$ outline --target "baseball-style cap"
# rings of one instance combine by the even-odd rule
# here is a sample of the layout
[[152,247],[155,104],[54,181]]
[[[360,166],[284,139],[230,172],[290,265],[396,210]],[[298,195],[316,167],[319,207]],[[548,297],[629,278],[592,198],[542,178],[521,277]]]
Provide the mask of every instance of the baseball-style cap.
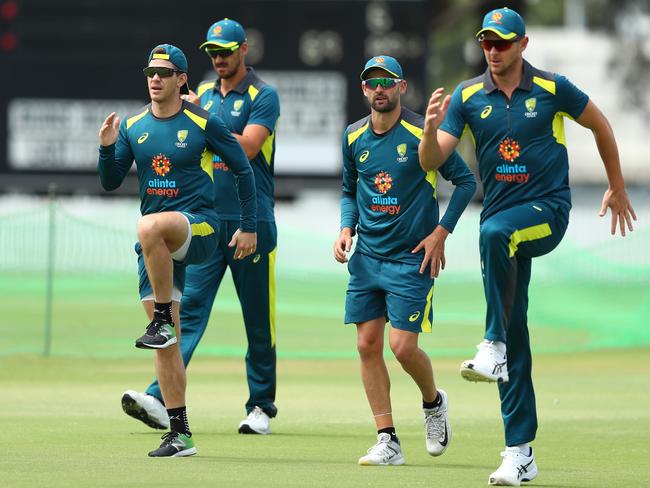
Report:
[[232,48],[241,44],[246,41],[246,35],[243,27],[238,22],[226,18],[215,23],[209,28],[206,37],[206,41],[199,46],[199,50],[209,46],[214,46],[225,49]]
[[[183,52],[178,48],[169,44],[162,44],[153,48],[148,59],[148,64],[154,59],[161,59],[170,61],[178,70],[187,73],[188,69],[188,64],[187,59]],[[181,89],[181,94],[189,94],[189,88],[187,82]],[[155,52],[162,50],[165,52]]]
[[508,8],[501,8],[488,12],[483,19],[482,29],[476,33],[476,38],[487,31],[493,32],[503,39],[508,40],[518,37],[524,36],[526,32],[524,20],[517,12]]
[[382,69],[394,77],[402,79],[403,77],[403,72],[401,66],[395,58],[385,55],[379,55],[369,59],[366,63],[364,69],[360,75],[361,80],[365,80],[365,74],[372,69]]

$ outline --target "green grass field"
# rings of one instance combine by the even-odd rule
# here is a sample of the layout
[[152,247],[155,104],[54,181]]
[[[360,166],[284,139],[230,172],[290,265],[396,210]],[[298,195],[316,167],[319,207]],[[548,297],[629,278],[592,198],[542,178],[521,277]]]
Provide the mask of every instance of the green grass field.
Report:
[[[251,486],[280,487],[439,486],[462,487],[486,485],[488,474],[499,464],[503,441],[495,386],[465,383],[456,372],[460,357],[433,360],[438,382],[449,393],[453,440],[446,455],[431,459],[425,452],[417,389],[394,361],[390,362],[395,419],[407,462],[406,466],[384,468],[358,467],[355,460],[373,443],[374,429],[358,375],[358,364],[354,359],[326,360],[283,359],[279,363],[278,415],[272,436],[243,436],[236,433],[246,395],[243,360],[199,357],[190,367],[188,402],[199,455],[185,459],[148,459],[145,453],[159,444],[159,433],[122,414],[119,399],[124,388],[140,388],[150,379],[151,359],[112,359],[42,358],[30,354],[0,358],[0,386],[2,401],[0,420],[4,439],[0,467],[4,487],[116,486]],[[535,445],[540,475],[530,486],[592,487],[641,486],[645,483],[650,425],[649,348],[567,354],[539,354],[534,369],[540,427]]]

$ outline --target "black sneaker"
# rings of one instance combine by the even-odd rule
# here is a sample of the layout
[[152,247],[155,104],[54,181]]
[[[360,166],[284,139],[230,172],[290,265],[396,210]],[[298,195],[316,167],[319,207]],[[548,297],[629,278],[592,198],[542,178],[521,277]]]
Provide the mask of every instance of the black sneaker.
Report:
[[163,441],[158,449],[155,450],[148,453],[148,457],[183,457],[195,455],[197,452],[192,437],[184,434],[173,431],[171,431],[166,433],[161,437]]
[[136,340],[135,345],[137,348],[148,349],[163,349],[177,343],[177,337],[175,331],[174,323],[161,322],[154,320],[147,326],[145,334]]

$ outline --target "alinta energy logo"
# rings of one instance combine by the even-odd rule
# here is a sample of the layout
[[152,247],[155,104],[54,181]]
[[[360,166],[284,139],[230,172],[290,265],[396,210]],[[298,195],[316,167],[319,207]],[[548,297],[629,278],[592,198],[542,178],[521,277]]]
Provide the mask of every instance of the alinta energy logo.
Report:
[[505,138],[499,145],[498,151],[500,156],[506,163],[497,166],[495,177],[496,181],[510,183],[526,183],[529,179],[530,175],[525,164],[518,164],[514,161],[520,156],[521,148],[519,144],[516,140],[509,138]]
[[374,176],[374,184],[377,190],[381,194],[372,197],[372,203],[370,208],[373,212],[386,213],[390,215],[397,215],[400,211],[399,198],[385,195],[393,186],[394,181],[391,175],[386,172],[382,171]]
[[229,167],[227,165],[218,155],[214,154],[213,157],[213,168],[214,170],[218,170],[226,172],[229,171]]
[[181,190],[176,187],[176,181],[167,179],[166,175],[171,172],[172,166],[170,159],[165,155],[161,153],[153,157],[151,165],[153,170],[156,175],[165,178],[153,178],[148,181],[148,187],[146,191],[147,195],[160,196],[170,198],[176,198]]

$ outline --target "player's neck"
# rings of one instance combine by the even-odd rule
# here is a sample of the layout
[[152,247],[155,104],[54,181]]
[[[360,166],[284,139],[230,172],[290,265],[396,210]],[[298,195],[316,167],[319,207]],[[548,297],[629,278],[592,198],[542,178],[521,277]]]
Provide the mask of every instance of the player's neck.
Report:
[[515,89],[519,86],[523,77],[523,58],[519,58],[507,71],[499,74],[491,73],[493,81],[498,89],[506,94],[508,98],[510,98]]
[[374,132],[378,134],[382,134],[389,131],[397,122],[401,114],[401,104],[398,104],[391,112],[379,112],[375,110],[371,110],[371,125]]
[[242,62],[239,67],[235,74],[231,77],[224,79],[220,79],[220,89],[223,96],[224,96],[230,91],[237,87],[246,76],[247,76],[248,72],[244,63]]
[[182,104],[182,99],[178,96],[174,96],[169,98],[171,99],[158,102],[152,100],[151,105],[151,110],[153,115],[158,118],[167,118],[171,117],[175,115],[181,110]]

